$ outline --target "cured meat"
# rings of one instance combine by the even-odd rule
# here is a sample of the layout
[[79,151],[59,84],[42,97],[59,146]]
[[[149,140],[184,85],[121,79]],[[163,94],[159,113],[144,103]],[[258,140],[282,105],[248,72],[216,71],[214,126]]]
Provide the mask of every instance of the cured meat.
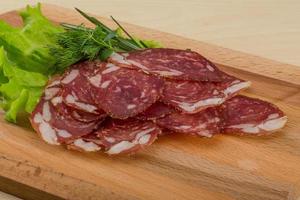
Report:
[[261,100],[239,95],[228,100],[225,103],[218,107],[208,108],[195,114],[185,114],[178,112],[172,113],[163,118],[156,120],[156,123],[160,126],[166,129],[182,133],[192,133],[209,137],[215,134],[220,133],[252,134],[257,135],[261,135],[273,132],[283,127],[287,121],[287,118],[282,111],[272,104]]
[[202,136],[209,137],[213,136],[213,135],[221,132],[220,128],[221,122],[217,109],[213,108],[209,108],[205,110],[195,114],[184,114],[177,111],[172,113],[171,114],[164,117],[156,120],[156,124],[157,124],[163,128],[173,131],[181,133],[185,133],[189,134]]
[[95,152],[101,150],[101,145],[99,144],[101,141],[97,136],[95,133],[92,133],[81,137],[77,139],[76,139],[66,146],[70,149],[85,152]]
[[142,112],[155,103],[160,96],[162,91],[163,85],[163,81],[159,78],[141,73],[135,70],[131,70],[126,68],[121,68],[117,66],[108,63],[105,67],[94,76],[98,76],[97,80],[100,80],[97,85],[94,83],[95,99],[99,107],[100,107],[109,115],[114,118],[125,119],[136,115]]
[[157,102],[155,103],[142,113],[141,113],[134,118],[136,118],[142,120],[152,120],[156,119],[161,118],[173,112],[174,110],[172,108],[161,102]]
[[36,107],[32,114],[31,119],[31,123],[33,127],[41,136],[43,140],[50,144],[54,144],[56,145],[67,142],[88,134],[92,132],[96,128],[97,128],[100,122],[98,121],[88,122],[90,123],[77,121],[70,115],[68,107],[63,103],[61,103],[54,107],[50,102],[42,98],[39,103]]
[[60,89],[52,99],[50,99],[51,104],[55,107],[56,111],[60,112],[60,114],[65,115],[69,115],[74,119],[81,122],[88,122],[86,123],[103,120],[108,115],[102,110],[98,109],[97,114],[88,112],[69,106],[64,102],[63,103],[63,99],[62,92],[63,94],[63,89]]
[[61,93],[61,85],[60,80],[61,82],[61,77],[57,76],[54,77],[50,80],[49,80],[47,85],[44,91],[44,96],[42,97],[46,100],[49,100],[56,96],[60,91]]
[[223,130],[224,133],[230,133],[247,134],[260,135],[272,132],[282,128],[287,122],[287,118],[284,114],[279,108],[272,104],[268,102],[262,100],[239,95],[225,102],[220,108],[221,117],[222,117],[224,121]]
[[215,65],[197,53],[186,50],[164,49],[149,49],[129,53],[113,54],[109,59],[112,63],[96,62],[87,61],[73,65],[64,75],[55,77],[50,80],[40,101],[33,112],[30,118],[32,126],[45,142],[56,145],[64,144],[70,149],[87,152],[94,152],[102,150],[111,155],[124,154],[132,154],[150,145],[161,135],[177,132],[185,134],[209,137],[219,133],[247,134],[260,135],[270,133],[283,127],[287,123],[287,118],[281,110],[272,104],[258,99],[237,95],[240,91],[250,86],[250,82],[242,80],[227,74],[217,69]]
[[134,119],[121,120],[111,119],[104,127],[97,132],[98,136],[101,140],[102,145],[105,147],[107,153],[111,155],[116,154],[131,154],[143,148],[152,144],[156,140],[157,136],[161,131],[154,123],[145,121],[141,121]]
[[65,73],[61,81],[62,87],[63,85],[63,90],[62,94],[63,100],[66,104],[80,110],[91,113],[96,113],[96,114],[100,112],[93,98],[92,92],[91,85],[89,78],[94,76],[94,73],[101,68],[102,63],[98,62],[91,62],[87,61],[72,66],[70,70]]
[[107,115],[103,110],[101,112],[99,109],[98,114],[90,113],[84,111],[73,109],[71,109],[70,113],[73,118],[79,121],[83,122],[87,122],[87,123],[95,121],[103,120],[103,119],[108,116]]
[[165,86],[163,92],[163,94],[161,98],[164,103],[171,105],[185,113],[196,113],[208,107],[216,106],[221,104],[242,90],[250,86],[251,82],[241,80],[229,75],[222,73],[223,82],[216,83],[210,82],[199,82],[181,81],[169,80],[165,82]]
[[213,81],[217,82],[222,81],[222,77],[217,67],[211,62],[199,54],[195,52],[188,50],[182,50],[162,48],[154,48],[156,49],[151,49],[136,51],[128,53],[118,54],[114,54],[110,57],[109,61],[117,64],[124,67],[135,68],[139,69],[147,73],[153,74],[174,79],[181,80],[204,81]]

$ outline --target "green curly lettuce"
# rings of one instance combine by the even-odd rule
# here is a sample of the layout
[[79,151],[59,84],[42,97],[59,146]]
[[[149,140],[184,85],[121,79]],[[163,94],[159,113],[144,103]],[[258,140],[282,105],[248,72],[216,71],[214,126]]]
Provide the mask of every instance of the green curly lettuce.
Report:
[[32,7],[28,6],[25,10],[21,11],[20,14],[23,20],[23,27],[21,28],[12,27],[12,26],[3,21],[0,21],[0,46],[3,46],[7,52],[8,58],[12,61],[16,63],[20,67],[28,71],[32,71],[41,73],[46,74],[50,74],[53,70],[53,66],[55,62],[55,58],[49,53],[47,46],[51,45],[55,45],[55,34],[63,31],[62,28],[54,25],[46,18],[42,15],[41,10],[41,6],[39,3],[36,7]]
[[20,112],[24,112],[31,113],[35,107],[38,102],[48,78],[44,75],[40,73],[27,71],[19,68],[13,63],[9,60],[5,51],[3,47],[0,47],[0,68],[4,76],[7,80],[7,82],[0,84],[0,92],[2,97],[2,101],[1,106],[6,111],[5,116],[6,120],[13,122],[16,122],[17,114]]
[[41,5],[39,4],[35,7],[26,6],[26,9],[20,12],[23,22],[23,27],[19,28],[11,26],[3,21],[0,21],[0,106],[5,112],[5,119],[11,122],[17,123],[17,116],[21,113],[31,113],[40,99],[49,76],[56,71],[54,64],[56,61],[55,57],[49,53],[48,46],[56,45],[56,34],[62,32],[62,28],[53,24],[41,14]]

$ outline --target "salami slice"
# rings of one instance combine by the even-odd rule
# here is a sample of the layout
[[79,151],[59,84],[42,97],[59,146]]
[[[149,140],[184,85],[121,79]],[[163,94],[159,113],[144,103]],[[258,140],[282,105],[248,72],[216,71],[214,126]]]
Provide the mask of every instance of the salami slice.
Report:
[[164,117],[156,120],[156,124],[162,127],[163,128],[173,131],[181,133],[185,133],[195,135],[209,137],[213,136],[213,135],[221,132],[220,128],[221,120],[219,117],[219,114],[216,108],[209,108],[205,110],[195,114],[184,114],[177,111],[172,113],[171,114]]
[[223,82],[216,83],[210,82],[199,82],[183,81],[179,81],[171,80],[165,81],[165,85],[161,99],[165,104],[171,105],[185,113],[196,113],[209,107],[213,107],[221,104],[242,90],[250,86],[251,82],[241,80],[229,75],[222,73]]
[[97,73],[95,76],[98,76],[98,85],[94,84],[94,88],[95,100],[98,104],[98,107],[102,108],[109,115],[114,118],[125,119],[136,115],[142,112],[155,103],[160,96],[163,88],[163,81],[159,78],[141,73],[135,70],[131,70],[126,68],[121,68],[112,64],[107,64],[107,66]]
[[222,77],[218,68],[211,62],[198,53],[188,50],[182,50],[162,48],[154,48],[156,49],[151,49],[136,51],[128,53],[118,54],[114,54],[110,57],[109,61],[117,64],[124,67],[135,68],[139,69],[147,73],[153,74],[174,79],[181,80],[204,81],[213,81],[217,82],[222,81]]
[[71,109],[70,113],[72,117],[76,120],[83,122],[89,123],[90,122],[104,120],[107,115],[102,109],[102,111],[100,110],[99,109],[98,114],[90,113],[81,110]]
[[77,151],[86,152],[95,152],[101,150],[101,144],[99,144],[101,141],[97,136],[95,133],[92,133],[81,137],[77,139],[76,139],[69,144],[67,146],[68,149],[77,150]]
[[39,103],[32,114],[31,121],[32,125],[36,131],[40,134],[44,141],[51,144],[59,144],[67,142],[74,139],[79,138],[90,133],[95,129],[96,129],[101,121],[83,122],[74,119],[70,114],[68,107],[63,103],[58,104],[54,107],[51,102],[46,100],[42,99]]
[[221,117],[223,118],[224,122],[223,132],[228,133],[247,134],[260,135],[267,134],[282,128],[287,122],[287,118],[284,114],[279,108],[272,104],[268,102],[262,100],[239,95],[225,102],[220,108]]
[[63,92],[62,94],[63,100],[66,104],[75,108],[86,112],[93,113],[97,114],[99,111],[97,106],[94,101],[92,93],[91,84],[89,78],[94,76],[94,73],[101,68],[102,63],[95,61],[91,62],[87,61],[72,66],[69,71],[65,73],[61,81],[63,88]]
[[45,88],[43,97],[45,100],[49,100],[56,96],[60,91],[61,93],[61,85],[60,80],[61,82],[61,78],[60,76],[56,76],[52,78],[48,81],[46,88]]
[[174,110],[169,106],[161,102],[157,102],[155,103],[142,113],[138,114],[135,118],[142,120],[153,120],[164,117],[165,116],[173,112]]
[[141,121],[134,119],[120,120],[112,119],[101,129],[97,133],[102,142],[102,144],[105,148],[107,153],[111,155],[120,154],[131,154],[136,152],[142,149],[147,146],[151,145],[156,139],[157,135],[161,133],[161,131],[155,124],[151,122]]

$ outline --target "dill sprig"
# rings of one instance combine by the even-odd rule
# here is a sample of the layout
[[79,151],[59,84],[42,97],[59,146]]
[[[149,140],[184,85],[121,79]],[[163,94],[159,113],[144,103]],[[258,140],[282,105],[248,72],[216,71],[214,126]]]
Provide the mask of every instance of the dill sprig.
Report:
[[[60,24],[66,31],[57,35],[57,45],[49,47],[51,54],[54,55],[57,61],[56,65],[59,71],[63,71],[67,67],[73,64],[82,60],[91,60],[98,59],[105,60],[114,52],[128,52],[142,49],[146,48],[161,47],[158,43],[151,41],[143,41],[133,37],[124,28],[115,18],[111,17],[118,27],[115,31],[111,29],[95,18],[86,14],[82,11],[76,8],[77,11],[84,17],[95,25],[95,28],[88,28],[83,25],[76,25],[65,23]],[[126,33],[127,37],[124,37],[122,33]]]

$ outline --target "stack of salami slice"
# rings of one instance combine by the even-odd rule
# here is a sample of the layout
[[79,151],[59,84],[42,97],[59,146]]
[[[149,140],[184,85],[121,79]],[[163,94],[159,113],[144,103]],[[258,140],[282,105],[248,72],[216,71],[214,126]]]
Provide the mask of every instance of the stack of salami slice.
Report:
[[128,53],[113,54],[107,62],[93,61],[82,62],[73,66],[61,76],[53,78],[46,87],[44,94],[31,116],[31,124],[46,143],[57,145],[62,144],[69,148],[84,151],[97,151],[102,150],[109,154],[130,154],[152,144],[165,131],[207,137],[211,137],[216,134],[248,134],[257,135],[266,134],[279,129],[285,125],[287,118],[282,111],[270,103],[237,94],[242,90],[250,86],[250,82],[242,80],[222,72],[211,62],[199,54],[188,50],[162,49],[150,49]]

